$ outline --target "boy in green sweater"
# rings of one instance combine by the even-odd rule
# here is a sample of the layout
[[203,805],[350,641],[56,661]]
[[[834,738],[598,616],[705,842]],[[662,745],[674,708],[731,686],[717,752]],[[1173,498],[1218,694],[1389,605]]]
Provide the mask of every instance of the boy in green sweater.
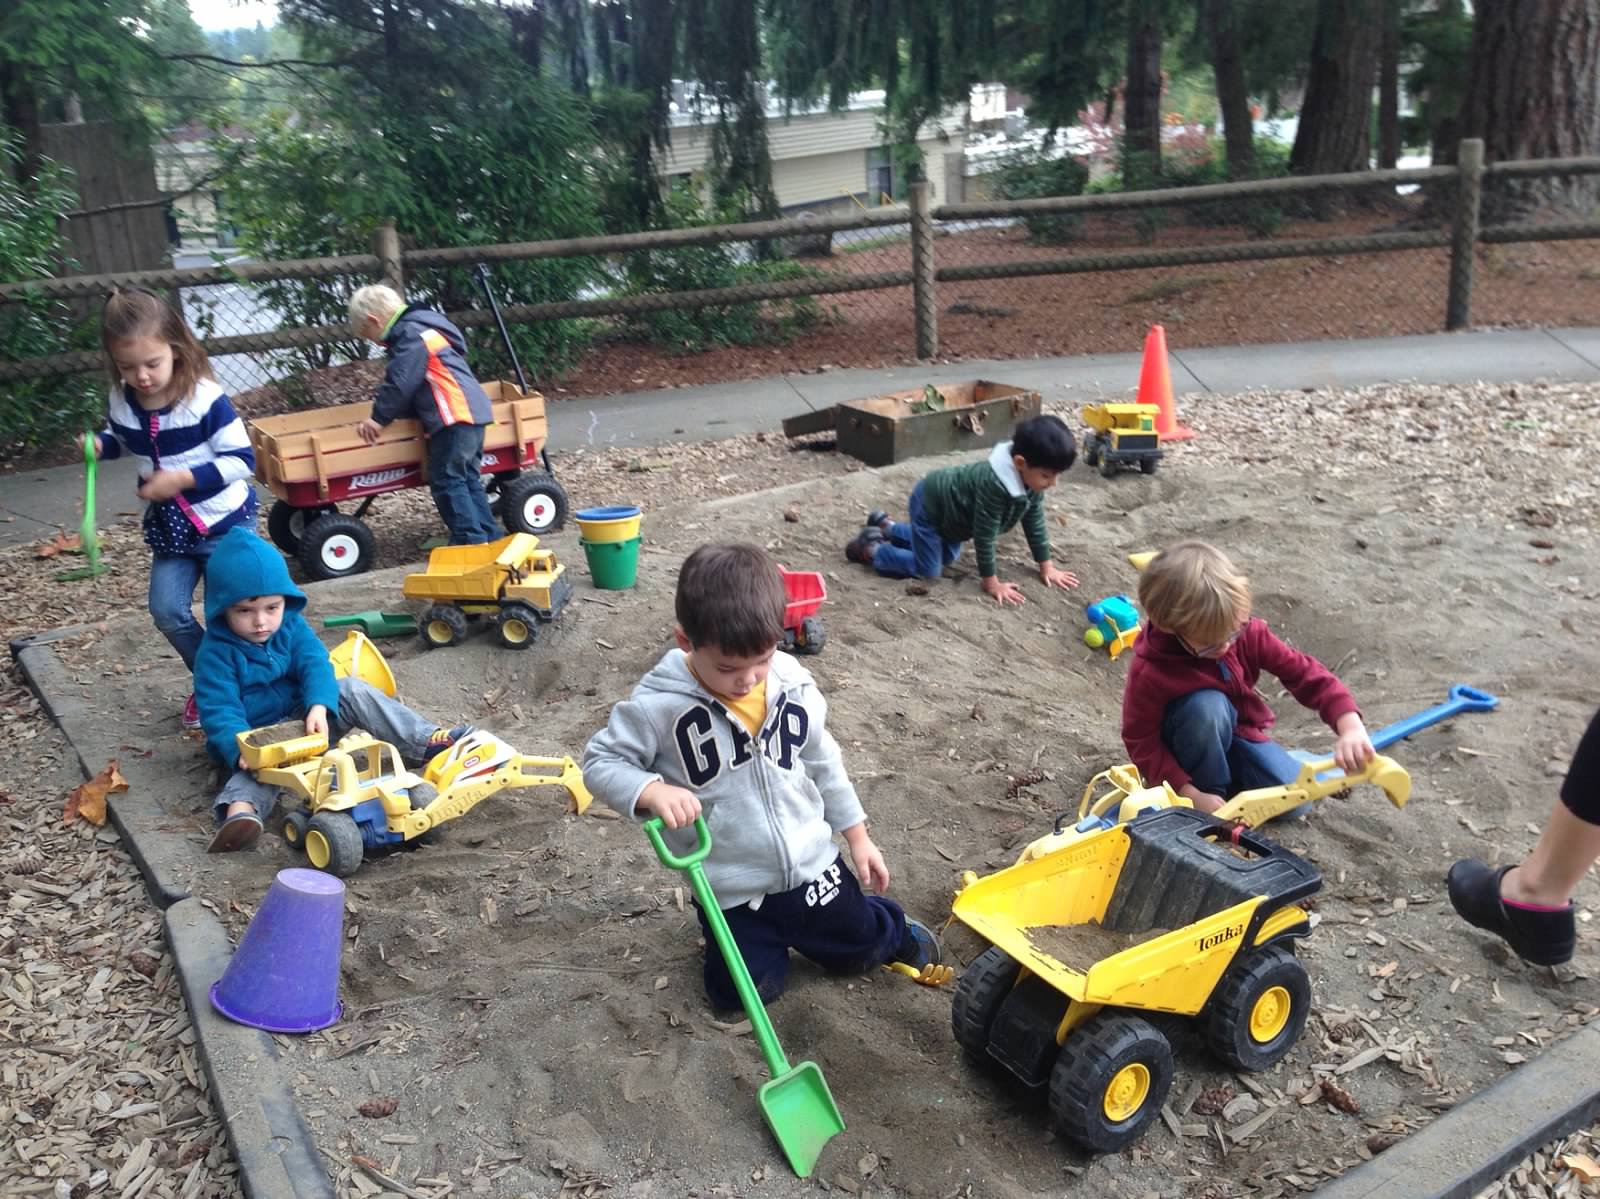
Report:
[[934,579],[959,557],[963,541],[974,541],[982,590],[1002,605],[1025,602],[1020,586],[997,578],[996,543],[999,535],[1021,522],[1042,582],[1051,587],[1073,588],[1079,585],[1076,575],[1055,566],[1044,517],[1043,494],[1075,460],[1077,451],[1072,432],[1059,417],[1047,414],[1028,419],[1015,428],[1012,440],[995,445],[987,460],[932,471],[917,483],[910,494],[908,522],[893,522],[884,511],[872,511],[862,531],[844,548],[848,560],[870,565],[885,577]]

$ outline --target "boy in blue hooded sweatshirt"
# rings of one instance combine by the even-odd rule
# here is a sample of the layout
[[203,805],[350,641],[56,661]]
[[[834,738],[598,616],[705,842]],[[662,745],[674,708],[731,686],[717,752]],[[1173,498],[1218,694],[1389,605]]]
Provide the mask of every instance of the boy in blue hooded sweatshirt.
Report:
[[207,852],[227,852],[247,847],[256,840],[276,801],[277,789],[259,782],[240,762],[237,734],[292,719],[303,719],[307,733],[326,733],[331,743],[357,727],[395,745],[406,760],[422,763],[451,747],[471,726],[443,729],[358,678],[336,679],[327,651],[302,614],[307,599],[291,580],[280,552],[248,530],[237,526],[223,537],[207,561],[205,576],[206,629],[194,665],[195,698],[211,757],[234,771],[212,806],[218,828]]

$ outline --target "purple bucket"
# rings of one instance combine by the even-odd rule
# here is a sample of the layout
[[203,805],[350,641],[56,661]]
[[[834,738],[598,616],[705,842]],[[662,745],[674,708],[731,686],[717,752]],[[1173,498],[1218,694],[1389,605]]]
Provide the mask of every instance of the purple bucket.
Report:
[[343,1008],[337,998],[343,934],[344,884],[339,878],[318,870],[293,867],[280,871],[247,928],[224,974],[209,990],[214,1009],[235,1022],[272,1032],[301,1033],[322,1029],[338,1021]]

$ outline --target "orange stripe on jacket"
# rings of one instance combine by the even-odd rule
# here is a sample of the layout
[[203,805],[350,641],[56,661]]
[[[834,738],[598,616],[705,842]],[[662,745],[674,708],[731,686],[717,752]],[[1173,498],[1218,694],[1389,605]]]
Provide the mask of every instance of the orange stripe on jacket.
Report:
[[438,356],[448,345],[447,339],[437,330],[425,329],[420,337],[428,351],[427,377],[441,422],[446,425],[457,423],[473,423],[470,404],[454,375]]

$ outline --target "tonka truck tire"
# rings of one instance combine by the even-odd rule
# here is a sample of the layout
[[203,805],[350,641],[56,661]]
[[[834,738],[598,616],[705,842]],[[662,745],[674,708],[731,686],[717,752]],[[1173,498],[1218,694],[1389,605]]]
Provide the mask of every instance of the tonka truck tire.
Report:
[[504,604],[496,615],[496,630],[501,644],[511,650],[525,650],[531,648],[536,642],[539,632],[539,619],[537,611],[530,605],[517,602],[510,602]]
[[1310,1010],[1311,990],[1307,970],[1285,946],[1275,945],[1252,951],[1234,963],[1214,992],[1203,1017],[1205,1041],[1214,1054],[1233,1069],[1256,1072],[1274,1065],[1288,1053],[1303,1031]]
[[1086,465],[1092,468],[1098,466],[1100,461],[1101,449],[1098,435],[1091,435],[1086,441],[1084,447],[1084,458]]
[[459,644],[467,636],[469,624],[466,614],[453,604],[431,604],[424,610],[418,622],[418,634],[426,648],[447,648]]
[[804,655],[814,655],[821,652],[826,642],[826,635],[823,623],[818,617],[806,617],[802,621],[799,631],[795,638],[795,652]]
[[542,536],[562,529],[568,514],[569,502],[565,489],[546,471],[530,470],[502,484],[500,490],[500,514],[508,530]]
[[280,499],[275,501],[268,514],[267,524],[270,539],[283,553],[296,557],[300,554],[301,540],[305,527],[321,516],[336,513],[337,509],[332,506],[320,508],[297,508]]
[[282,836],[292,849],[298,852],[305,852],[305,838],[310,819],[309,815],[302,807],[289,813],[285,818],[282,830]]
[[1017,962],[997,946],[991,946],[977,957],[962,974],[953,997],[951,1016],[954,1039],[975,1059],[986,1062],[990,1031],[999,1008],[1016,983],[1019,967]]
[[1118,473],[1119,467],[1119,463],[1108,455],[1101,459],[1099,468],[1102,476],[1109,479]]
[[1160,1112],[1174,1077],[1173,1055],[1167,1039],[1151,1024],[1134,1016],[1100,1013],[1069,1034],[1052,1071],[1049,1098],[1051,1112],[1061,1133],[1094,1154],[1116,1152],[1138,1139]]
[[375,541],[371,531],[360,519],[331,511],[304,525],[299,540],[299,561],[310,577],[319,581],[348,577],[369,570],[375,558]]
[[1159,457],[1156,455],[1148,455],[1140,460],[1140,468],[1142,472],[1147,475],[1153,475],[1157,471],[1159,463]]
[[[427,808],[438,796],[437,788],[431,783],[421,782],[412,787],[408,796],[411,809],[417,811]],[[420,834],[414,839],[414,843],[422,845],[434,845],[442,839],[444,830],[443,825],[437,825]]]
[[348,877],[359,868],[363,855],[363,842],[361,833],[353,818],[347,812],[321,811],[312,816],[308,825],[305,842],[307,856],[312,865],[338,877]]

